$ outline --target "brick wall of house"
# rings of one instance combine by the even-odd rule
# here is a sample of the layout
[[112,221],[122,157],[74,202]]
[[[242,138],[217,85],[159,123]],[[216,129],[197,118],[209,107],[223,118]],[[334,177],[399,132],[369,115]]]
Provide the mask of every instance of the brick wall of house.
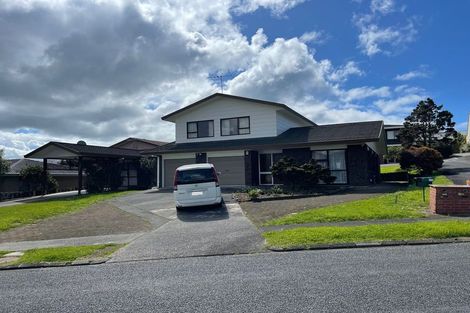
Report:
[[465,186],[453,185],[449,186],[437,185],[430,185],[430,210],[437,214],[470,214],[470,186]]

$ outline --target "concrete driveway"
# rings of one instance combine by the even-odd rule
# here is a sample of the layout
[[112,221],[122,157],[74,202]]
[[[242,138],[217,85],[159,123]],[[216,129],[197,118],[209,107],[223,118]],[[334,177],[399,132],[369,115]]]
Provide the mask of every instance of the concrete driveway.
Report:
[[144,218],[154,225],[154,230],[141,236],[116,253],[111,262],[117,262],[148,259],[159,259],[181,257],[251,253],[263,251],[263,245],[264,241],[256,227],[245,217],[239,205],[232,202],[230,193],[224,193],[225,205],[218,207],[205,207],[180,210],[175,209],[172,192],[162,191],[150,191],[143,193],[138,193],[112,200],[111,202],[123,210],[135,214]]

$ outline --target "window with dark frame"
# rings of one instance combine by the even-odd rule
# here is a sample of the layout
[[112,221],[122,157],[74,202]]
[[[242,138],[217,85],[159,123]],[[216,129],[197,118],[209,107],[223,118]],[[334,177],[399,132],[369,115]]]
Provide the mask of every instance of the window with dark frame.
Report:
[[189,139],[200,138],[209,137],[213,137],[214,135],[214,121],[212,120],[208,120],[206,121],[202,121],[188,122],[187,125],[187,138]]
[[346,150],[341,149],[339,150],[322,150],[312,151],[312,159],[316,161],[320,165],[325,168],[330,169],[331,175],[336,177],[335,184],[347,184],[347,179],[346,156]]
[[221,132],[221,136],[225,136],[240,135],[250,134],[250,117],[246,116],[245,117],[241,117],[221,119],[220,124]]

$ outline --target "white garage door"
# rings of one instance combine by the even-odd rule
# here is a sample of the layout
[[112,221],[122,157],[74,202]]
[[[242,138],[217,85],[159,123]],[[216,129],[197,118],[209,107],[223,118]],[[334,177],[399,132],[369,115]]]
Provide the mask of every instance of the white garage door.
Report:
[[221,173],[219,180],[221,185],[245,185],[245,164],[243,156],[231,156],[229,157],[209,157],[207,162],[214,164],[217,171]]

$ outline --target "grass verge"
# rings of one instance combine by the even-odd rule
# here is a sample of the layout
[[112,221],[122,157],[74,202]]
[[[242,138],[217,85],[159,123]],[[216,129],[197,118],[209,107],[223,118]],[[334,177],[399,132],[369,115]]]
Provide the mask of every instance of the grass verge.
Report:
[[[299,224],[310,223],[333,222],[363,220],[394,219],[427,217],[426,211],[428,207],[428,201],[423,202],[422,195],[422,189],[411,185],[406,191],[402,191],[371,198],[343,203],[335,205],[312,209],[284,216],[280,218],[269,221],[264,224],[265,226],[274,225]],[[447,177],[441,175],[435,177],[434,184],[453,184]],[[429,199],[429,190],[427,190],[427,199]]]
[[30,224],[42,219],[61,214],[72,212],[89,206],[97,202],[109,199],[126,194],[127,192],[114,192],[110,193],[86,195],[54,200],[41,201],[24,204],[12,205],[13,206],[0,207],[0,231],[3,231],[26,224]]
[[424,222],[393,224],[339,227],[301,227],[287,230],[271,232],[267,232],[263,234],[267,242],[268,247],[285,248],[307,248],[312,245],[323,244],[350,243],[356,243],[399,240],[440,239],[470,236],[470,222],[458,221],[444,221],[440,222]]
[[400,172],[405,171],[400,168],[400,165],[396,164],[394,165],[381,165],[380,169],[380,173],[383,174],[389,173]]
[[9,253],[11,251],[0,251],[0,257],[4,256],[4,255]]
[[81,259],[99,258],[107,256],[113,253],[123,245],[111,244],[102,244],[100,245],[76,246],[63,247],[34,249],[25,251],[24,255],[14,262],[7,265],[13,265],[26,264],[31,265],[45,263],[72,262]]

